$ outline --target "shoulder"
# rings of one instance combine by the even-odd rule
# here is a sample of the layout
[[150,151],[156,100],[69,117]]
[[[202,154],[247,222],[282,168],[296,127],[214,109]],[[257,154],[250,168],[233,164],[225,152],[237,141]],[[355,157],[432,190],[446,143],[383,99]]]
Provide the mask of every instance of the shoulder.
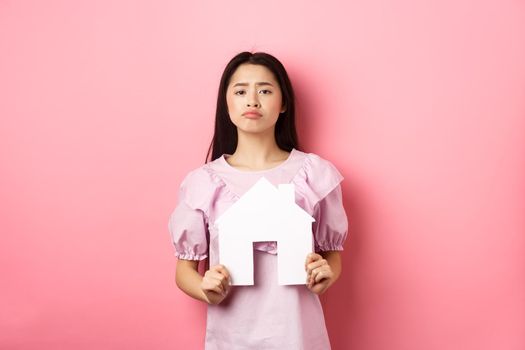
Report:
[[189,171],[185,176],[181,182],[179,192],[179,197],[187,203],[191,207],[195,209],[201,209],[206,211],[210,201],[218,188],[222,185],[215,177],[210,167],[210,162]]
[[334,164],[329,160],[320,156],[320,155],[313,153],[300,152],[304,159],[303,165],[296,177],[294,181],[298,188],[311,202],[312,206],[324,198],[342,182],[344,178],[343,176]]
[[195,185],[216,184],[216,185],[220,183],[220,179],[217,178],[217,169],[220,169],[222,157],[213,160],[208,162],[198,167],[192,169],[188,171],[182,182],[182,185],[189,186]]
[[206,184],[212,180],[211,175],[209,169],[209,165],[208,163],[193,169],[187,172],[181,183],[181,187],[185,187],[185,188],[202,185]]
[[344,178],[334,163],[327,159],[322,157],[318,154],[309,152],[301,152],[304,158],[304,171],[308,177],[328,176],[332,177],[325,179],[334,181],[341,182]]

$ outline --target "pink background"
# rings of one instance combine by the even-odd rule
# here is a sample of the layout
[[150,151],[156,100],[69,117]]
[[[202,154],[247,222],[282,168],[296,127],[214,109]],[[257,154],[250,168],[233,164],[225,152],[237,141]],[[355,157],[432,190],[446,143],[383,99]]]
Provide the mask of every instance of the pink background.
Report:
[[343,277],[322,298],[333,349],[385,350],[525,349],[525,4],[521,1],[416,0],[316,1],[18,1],[0,0],[0,231],[0,349],[200,349],[204,332],[205,306],[181,293],[174,284],[175,261],[167,227],[168,216],[174,208],[179,182],[189,170],[202,165],[211,136],[219,78],[227,61],[240,51],[266,51],[275,55],[286,65],[297,93],[298,125],[304,149],[330,159],[344,175],[343,189],[351,229],[344,254]]

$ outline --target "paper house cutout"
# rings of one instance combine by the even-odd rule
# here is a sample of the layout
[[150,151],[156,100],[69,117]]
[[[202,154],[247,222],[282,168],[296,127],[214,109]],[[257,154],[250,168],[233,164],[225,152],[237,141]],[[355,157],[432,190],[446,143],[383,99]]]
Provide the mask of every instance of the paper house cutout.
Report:
[[280,285],[305,284],[307,275],[304,266],[306,256],[313,250],[312,223],[316,220],[295,203],[295,189],[293,184],[280,184],[277,188],[263,176],[214,222],[218,229],[219,247],[219,261],[230,271],[232,285],[254,285],[253,263],[253,242],[272,241],[277,241],[278,282]]

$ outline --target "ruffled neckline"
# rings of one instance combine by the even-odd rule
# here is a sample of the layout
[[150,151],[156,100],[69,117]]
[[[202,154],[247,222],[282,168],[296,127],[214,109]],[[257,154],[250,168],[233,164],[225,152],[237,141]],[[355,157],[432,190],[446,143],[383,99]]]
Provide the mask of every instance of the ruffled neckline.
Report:
[[286,166],[287,164],[293,160],[293,159],[297,154],[297,150],[293,147],[287,159],[278,165],[274,167],[267,169],[262,170],[252,171],[241,170],[234,167],[227,162],[226,158],[227,158],[232,155],[228,154],[224,154],[220,157],[218,159],[221,164],[226,168],[232,171],[244,174],[259,174],[266,173],[272,171],[274,171]]

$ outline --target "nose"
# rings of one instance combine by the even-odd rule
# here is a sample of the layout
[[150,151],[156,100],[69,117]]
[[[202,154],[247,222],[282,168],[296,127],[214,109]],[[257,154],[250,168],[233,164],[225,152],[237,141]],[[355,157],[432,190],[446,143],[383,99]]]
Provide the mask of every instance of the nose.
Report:
[[260,106],[258,101],[257,92],[250,94],[247,100],[247,107],[251,107],[251,106],[255,107],[259,107]]

